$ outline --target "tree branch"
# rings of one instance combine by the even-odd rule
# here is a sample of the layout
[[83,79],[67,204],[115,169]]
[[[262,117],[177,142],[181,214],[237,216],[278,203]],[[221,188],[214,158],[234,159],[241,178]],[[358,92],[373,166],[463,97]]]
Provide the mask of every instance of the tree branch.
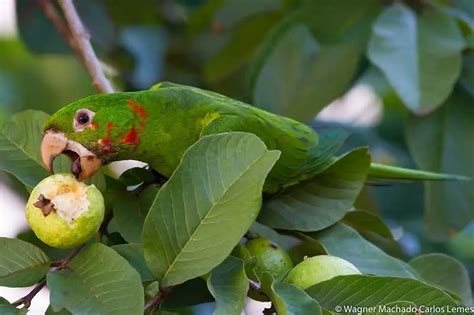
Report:
[[64,14],[64,20],[50,0],[37,0],[38,4],[44,13],[50,20],[69,46],[73,49],[79,59],[85,67],[92,80],[92,84],[98,92],[105,93],[112,93],[113,89],[109,81],[106,77],[90,42],[90,36],[83,24],[76,10],[72,0],[57,0]]
[[[44,278],[26,295],[13,303],[11,304],[17,306],[23,305],[25,308],[29,308],[33,299],[46,285],[46,278]],[[49,270],[51,271],[56,271],[67,268],[67,267],[70,262],[82,249],[85,245],[82,245],[72,250],[66,257],[65,257],[60,261],[56,263],[52,263],[51,266],[55,266]]]
[[44,279],[36,285],[29,293],[12,304],[12,305],[17,306],[23,305],[25,308],[29,308],[34,297],[45,287],[46,283],[46,279]]

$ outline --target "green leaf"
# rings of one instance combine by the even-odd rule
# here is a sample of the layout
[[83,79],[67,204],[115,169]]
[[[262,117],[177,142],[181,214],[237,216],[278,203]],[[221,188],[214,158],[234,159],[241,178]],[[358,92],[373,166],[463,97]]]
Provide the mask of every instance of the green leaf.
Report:
[[360,41],[361,45],[365,47],[369,39],[371,25],[382,7],[380,1],[374,0],[329,1],[321,1],[307,0],[302,7],[302,18],[307,25],[318,40],[324,44],[333,43],[343,40],[353,40]]
[[469,51],[464,54],[462,62],[462,70],[461,75],[459,81],[460,85],[464,88],[473,96],[474,96],[474,52],[470,51]]
[[143,226],[148,209],[142,209],[140,206],[139,199],[131,194],[125,192],[120,196],[119,196],[117,201],[114,205],[113,210],[114,218],[120,233],[125,240],[130,243],[140,243]]
[[254,237],[263,237],[269,239],[273,242],[286,249],[287,249],[292,245],[293,241],[291,237],[284,235],[278,233],[273,229],[256,221],[254,222],[248,232]]
[[93,1],[106,4],[106,10],[116,25],[119,26],[138,25],[142,24],[149,25],[159,24],[162,19],[157,11],[157,5],[155,2],[147,0],[126,1],[118,3],[116,0],[107,0],[103,1]]
[[44,123],[48,117],[44,112],[28,110],[15,115],[9,120],[0,126],[0,153],[2,157],[0,160],[0,169],[14,175],[24,184],[30,187],[34,187],[38,182],[49,175],[42,162],[40,155],[40,146],[42,134],[42,128]]
[[291,187],[265,202],[264,206],[258,220],[262,223],[274,228],[304,231],[317,231],[328,227],[343,218],[347,211],[352,207],[355,200],[363,186],[370,160],[367,148],[361,148],[350,152],[338,159],[333,161],[333,164],[324,171],[313,178]]
[[58,310],[59,311],[54,311],[52,306],[50,305],[46,311],[45,315],[71,315],[71,314],[68,310],[64,309]]
[[46,274],[49,268],[50,260],[44,252],[32,244],[16,239],[12,239],[0,237],[0,286],[15,287],[25,287],[30,286],[40,281]]
[[162,305],[162,309],[173,309],[178,308],[183,306],[187,306],[196,305],[215,301],[213,297],[210,293],[207,286],[207,282],[203,278],[199,277],[200,278],[195,278],[188,281],[175,287],[169,294],[164,301]]
[[163,286],[175,285],[206,273],[223,261],[229,254],[254,221],[260,209],[262,189],[265,178],[279,156],[279,151],[267,151],[263,142],[256,135],[243,133],[227,133],[203,137],[186,151],[178,168],[159,192],[145,221],[143,236],[143,241],[146,261],[150,269],[160,281]]
[[[19,32],[22,40],[30,51],[37,54],[72,54],[71,50],[60,34],[51,22],[45,15],[36,2],[27,0],[20,0],[16,2],[16,12],[19,18],[18,23]],[[92,35],[91,38],[97,45],[104,49],[111,49],[116,47],[116,30],[102,1],[85,0],[77,3],[76,8],[84,24]]]
[[28,230],[22,232],[17,235],[16,238],[29,243],[37,247],[44,252],[49,259],[53,261],[60,260],[67,255],[69,251],[66,249],[60,249],[51,247],[39,240],[35,234],[32,230],[28,229]]
[[434,306],[454,307],[458,305],[447,293],[435,287],[413,279],[390,277],[380,277],[361,275],[351,275],[347,276],[339,276],[327,281],[322,282],[307,289],[307,293],[318,301],[322,307],[334,311],[337,306],[341,307],[348,306],[372,306],[385,305],[390,303],[402,301],[405,303],[412,303],[418,306],[423,306],[427,307]]
[[312,238],[322,245],[328,254],[342,258],[352,263],[364,274],[372,274],[382,276],[394,276],[414,278],[415,274],[408,264],[387,254],[373,244],[366,240],[352,228],[343,224],[337,224],[332,227],[321,232],[308,234]]
[[204,77],[210,82],[218,82],[228,77],[234,73],[247,63],[254,55],[268,30],[280,16],[275,12],[268,12],[257,16],[252,16],[240,23],[228,43],[217,52],[206,64],[204,70]]
[[380,217],[371,212],[360,210],[350,211],[343,217],[343,222],[348,225],[355,229],[360,233],[374,233],[379,235],[382,237],[393,240],[393,236],[390,230]]
[[121,235],[128,243],[141,243],[143,227],[145,219],[159,189],[153,185],[151,185],[142,190],[138,196],[134,194],[121,191],[119,195],[114,198],[113,207],[114,220]]
[[[472,140],[468,135],[474,135],[474,114],[473,97],[461,89],[456,89],[453,94],[440,109],[424,118],[410,117],[406,131],[406,139],[410,152],[418,166],[422,169],[438,172],[457,174],[474,177],[474,150],[472,150]],[[460,230],[474,218],[474,181],[468,181],[454,182],[425,182],[425,225],[427,234],[431,239],[440,241],[445,240],[450,236]]]
[[442,254],[428,254],[414,258],[409,263],[417,272],[421,278],[431,284],[454,293],[462,297],[464,305],[472,305],[472,293],[469,275],[463,264],[457,260],[449,256]]
[[57,32],[54,26],[41,10],[37,2],[34,2],[26,0],[16,1],[16,13],[18,16],[18,25],[19,33],[23,42],[30,51],[34,53],[53,53],[70,54],[71,50],[62,38],[59,32]]
[[25,309],[21,309],[23,310],[18,309],[14,306],[10,304],[7,300],[1,297],[0,298],[0,314],[5,315],[25,315],[27,314],[27,310]]
[[357,68],[360,52],[358,46],[352,43],[343,43],[331,46],[321,47],[313,37],[308,28],[302,24],[290,24],[290,28],[284,28],[278,35],[277,39],[271,38],[270,43],[271,47],[265,49],[261,57],[262,63],[254,82],[253,104],[275,113],[306,121],[311,118],[326,105],[339,96],[348,88]]
[[422,15],[418,17],[410,8],[400,4],[394,4],[383,11],[374,24],[372,36],[369,44],[368,55],[371,61],[381,69],[393,87],[409,109],[415,113],[424,114],[432,111],[443,103],[451,92],[460,73],[461,59],[461,52],[465,45],[462,35],[455,21],[447,15],[435,9],[424,10]]
[[130,265],[136,269],[140,275],[143,282],[146,282],[156,280],[156,279],[151,272],[145,262],[144,255],[143,246],[140,244],[122,244],[118,245],[112,246],[112,248],[128,261]]
[[144,302],[144,292],[139,274],[129,265],[127,261],[112,249],[104,245],[97,243],[89,246],[81,251],[76,257],[71,260],[67,269],[49,272],[47,276],[47,284],[50,291],[50,301],[55,311],[65,308],[75,314],[122,314],[126,315],[143,314]]
[[243,260],[229,256],[223,263],[213,269],[207,281],[208,288],[216,301],[216,307],[213,314],[216,315],[240,315],[244,307],[245,298],[249,287],[248,280],[244,268]]
[[261,291],[270,298],[272,305],[275,309],[277,314],[282,315],[316,315],[321,314],[321,309],[318,303],[313,299],[304,291],[290,284],[280,282],[281,279],[274,279],[272,275],[267,272],[262,272],[260,279]]
[[[89,178],[86,182],[87,185],[94,185],[102,192],[100,193],[105,193],[107,188],[105,175],[102,170],[98,170],[90,179]],[[70,162],[69,160],[67,164],[69,168],[67,171],[67,172],[71,172],[69,171],[70,167]]]
[[189,17],[187,23],[188,33],[192,34],[197,33],[203,30],[211,25],[212,19],[216,12],[226,1],[224,0],[211,0],[205,2],[194,11]]
[[155,178],[155,177],[151,171],[151,170],[141,167],[135,167],[126,170],[120,175],[119,180],[121,182],[126,186],[133,186],[138,185],[142,183],[150,183],[154,182]]
[[322,313],[321,309],[317,301],[312,298],[304,291],[290,284],[282,282],[275,282],[271,285],[275,295],[274,298],[280,300],[276,303],[279,304],[278,310],[278,314],[285,315],[318,315]]
[[214,17],[216,21],[219,21],[223,23],[225,28],[230,28],[234,26],[239,22],[248,17],[271,11],[275,11],[279,9],[281,5],[281,0],[262,0],[258,1],[250,0],[225,0],[225,5],[220,7],[216,12]]

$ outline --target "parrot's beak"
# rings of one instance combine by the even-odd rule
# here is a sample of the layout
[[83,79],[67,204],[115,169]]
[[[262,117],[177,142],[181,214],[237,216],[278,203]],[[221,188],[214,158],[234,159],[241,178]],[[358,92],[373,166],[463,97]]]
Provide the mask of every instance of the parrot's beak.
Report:
[[67,155],[71,160],[71,171],[78,180],[84,180],[89,178],[101,167],[102,163],[101,159],[97,157],[94,153],[88,150],[79,143],[68,139],[64,135],[63,133],[50,130],[44,134],[41,145],[41,154],[42,160],[46,167],[51,172],[53,172],[53,164],[54,160],[58,155],[63,154]]

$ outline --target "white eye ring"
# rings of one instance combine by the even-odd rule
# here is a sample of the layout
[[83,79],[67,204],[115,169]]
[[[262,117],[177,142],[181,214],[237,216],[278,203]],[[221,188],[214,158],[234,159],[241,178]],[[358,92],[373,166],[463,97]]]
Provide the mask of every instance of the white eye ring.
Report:
[[86,128],[91,124],[94,116],[95,116],[95,112],[91,111],[88,109],[80,109],[76,111],[75,116],[73,122],[73,127],[74,131],[79,132],[83,131]]

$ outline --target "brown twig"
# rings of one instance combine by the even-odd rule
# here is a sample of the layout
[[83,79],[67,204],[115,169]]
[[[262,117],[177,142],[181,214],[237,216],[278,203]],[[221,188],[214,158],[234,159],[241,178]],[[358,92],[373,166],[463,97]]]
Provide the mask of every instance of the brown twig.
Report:
[[82,61],[93,81],[93,84],[97,91],[104,93],[112,93],[113,89],[109,81],[106,77],[90,42],[90,36],[83,24],[76,10],[72,0],[57,0],[62,9],[65,19],[69,27],[70,32],[75,43],[75,47],[81,57]]
[[12,304],[12,305],[17,306],[23,305],[25,308],[29,308],[34,297],[45,287],[46,283],[46,279],[44,279],[36,285],[29,293]]
[[[18,306],[22,305],[26,308],[29,308],[33,299],[46,285],[46,278],[44,278],[26,295],[13,303],[11,305]],[[52,263],[51,266],[53,266],[49,271],[56,271],[61,270],[66,268],[70,262],[82,249],[85,245],[81,245],[81,246],[74,249],[65,257],[61,261]]]
[[85,67],[92,80],[92,84],[98,92],[105,93],[112,93],[113,89],[109,81],[106,77],[90,42],[90,36],[83,24],[76,10],[72,0],[58,0],[59,5],[63,11],[64,19],[49,0],[37,0],[38,4],[44,13],[50,20],[69,46],[73,49],[79,59]]
[[67,268],[68,265],[73,258],[84,248],[85,244],[82,245],[74,249],[70,252],[69,252],[67,256],[62,259],[59,263],[59,265],[51,269],[51,271],[56,271]]

